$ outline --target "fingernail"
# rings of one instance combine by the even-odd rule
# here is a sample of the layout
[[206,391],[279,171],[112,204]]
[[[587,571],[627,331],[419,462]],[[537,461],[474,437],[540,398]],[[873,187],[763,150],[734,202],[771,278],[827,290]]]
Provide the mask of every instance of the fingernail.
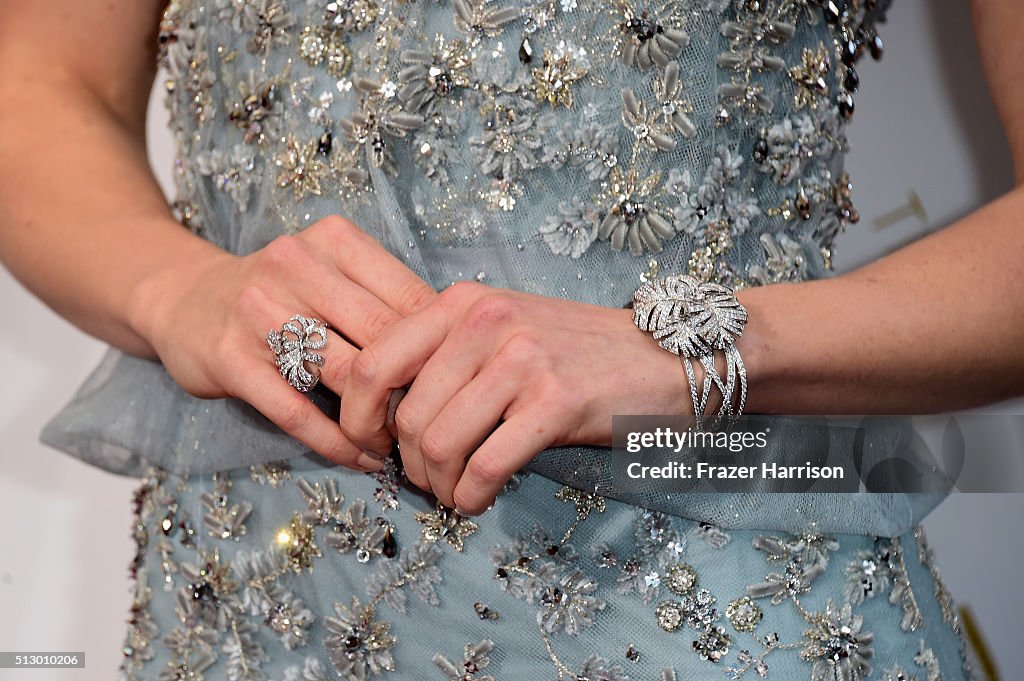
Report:
[[461,509],[457,504],[454,508],[456,512],[460,515],[467,517],[475,516],[479,516],[489,511],[493,508],[493,503],[478,514],[473,514]]
[[374,471],[379,471],[383,466],[383,461],[369,456],[365,452],[359,455],[356,463],[366,469]]
[[367,450],[363,450],[362,454],[378,461],[383,461],[385,457],[383,455],[373,451]]

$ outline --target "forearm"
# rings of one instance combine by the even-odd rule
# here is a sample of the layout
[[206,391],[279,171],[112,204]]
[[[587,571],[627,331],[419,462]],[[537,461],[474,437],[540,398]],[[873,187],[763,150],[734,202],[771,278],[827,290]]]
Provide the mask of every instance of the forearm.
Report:
[[750,383],[748,413],[831,414],[926,413],[975,407],[1024,393],[1024,293],[1020,284],[1024,275],[1024,189],[1018,188],[956,223],[854,271],[831,279],[744,289],[737,294],[751,316],[738,345],[748,367]]
[[154,357],[152,347],[133,327],[132,299],[141,282],[153,273],[201,257],[212,256],[216,248],[175,222],[147,163],[142,130],[118,118],[77,81],[48,73],[44,81],[38,74],[5,70],[5,82],[0,87],[0,200],[0,257],[16,278],[60,314],[86,332],[136,355]]

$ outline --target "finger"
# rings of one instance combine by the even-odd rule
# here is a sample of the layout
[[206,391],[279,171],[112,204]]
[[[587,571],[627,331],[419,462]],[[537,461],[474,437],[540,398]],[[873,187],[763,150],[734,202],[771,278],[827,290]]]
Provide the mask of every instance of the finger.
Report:
[[348,220],[330,215],[302,233],[324,244],[341,273],[368,291],[404,317],[424,308],[437,296],[437,292],[373,238]]
[[454,490],[454,503],[460,513],[471,515],[482,513],[492,504],[500,490],[513,474],[519,470],[536,455],[552,444],[552,435],[540,425],[543,414],[541,410],[525,410],[515,414],[497,428],[469,458],[464,472]]
[[328,328],[327,335],[327,341],[325,347],[317,352],[323,356],[324,360],[323,366],[318,368],[321,384],[337,395],[342,395],[352,362],[359,351],[338,334]]
[[[454,506],[454,490],[465,469],[467,459],[499,425],[504,414],[519,392],[519,386],[497,363],[491,362],[450,400],[428,426],[421,440],[422,459],[431,490],[447,506]],[[406,453],[404,445],[402,451],[404,461]]]
[[375,339],[389,326],[404,317],[384,302],[376,295],[355,282],[328,270],[323,276],[318,276],[315,281],[310,282],[310,296],[314,308],[329,325],[352,344],[359,348],[364,347]]
[[234,372],[235,380],[232,391],[235,396],[250,404],[284,431],[297,439],[313,451],[337,463],[360,470],[372,469],[379,470],[384,463],[360,458],[361,452],[347,440],[338,425],[306,397],[285,381],[273,363],[260,357],[244,370]]
[[[419,313],[404,319],[391,326],[372,344],[362,349],[352,362],[348,380],[345,387],[340,420],[342,430],[351,442],[362,449],[382,454],[389,452],[392,440],[387,428],[387,416],[391,391],[409,384],[446,336],[448,329],[447,312],[440,306],[432,306]],[[402,424],[396,424],[400,432]]]
[[395,424],[406,472],[414,483],[441,496],[433,485],[435,476],[439,477],[440,489],[449,492],[444,498],[450,503],[450,493],[458,477],[445,484],[440,479],[444,471],[457,476],[470,450],[461,453],[448,450],[436,442],[425,451],[423,441],[430,426],[445,406],[471,382],[486,362],[493,350],[488,338],[482,337],[475,338],[461,322],[445,339],[435,353],[428,358],[414,379],[395,414]]

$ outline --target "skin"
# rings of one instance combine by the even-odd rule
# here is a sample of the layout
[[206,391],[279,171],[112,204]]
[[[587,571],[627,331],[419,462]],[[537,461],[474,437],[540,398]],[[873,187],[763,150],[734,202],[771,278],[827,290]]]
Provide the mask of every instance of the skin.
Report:
[[[0,0],[0,130],[19,132],[0,137],[0,257],[16,277],[60,314],[87,332],[133,354],[161,360],[175,380],[195,396],[243,398],[314,451],[360,471],[381,466],[364,452],[386,452],[396,436],[410,481],[467,514],[483,512],[507,478],[545,447],[564,444],[609,445],[611,414],[684,412],[690,405],[680,363],[632,325],[629,312],[464,283],[437,294],[353,225],[340,218],[327,218],[297,236],[280,238],[251,255],[232,256],[186,231],[171,218],[145,158],[144,110],[153,78],[155,33],[162,1],[65,0],[40,3]],[[977,406],[1020,394],[1024,381],[1024,297],[1018,293],[1024,266],[1024,189],[1019,188],[942,230],[853,272],[827,280],[744,289],[738,293],[751,318],[738,344],[750,375],[747,413],[919,413]],[[973,6],[982,59],[1014,154],[1018,181],[1024,174],[1024,21],[1012,0],[975,0]],[[279,377],[262,337],[298,309],[321,317],[337,332],[328,342],[323,382],[345,398],[340,423],[333,423]],[[388,408],[408,386],[391,423]]]

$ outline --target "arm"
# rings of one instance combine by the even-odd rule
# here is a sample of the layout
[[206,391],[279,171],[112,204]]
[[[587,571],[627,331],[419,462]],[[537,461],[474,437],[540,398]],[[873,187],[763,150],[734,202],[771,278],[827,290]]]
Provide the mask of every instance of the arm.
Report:
[[0,258],[17,278],[60,314],[87,332],[132,353],[155,358],[154,348],[134,329],[130,315],[130,296],[146,275],[158,269],[216,255],[216,248],[182,228],[172,217],[147,162],[145,147],[145,112],[156,65],[156,33],[162,1],[156,0],[111,3],[64,0],[46,3],[0,1],[0,166]]
[[750,312],[750,322],[738,345],[748,365],[750,380],[748,410],[753,413],[922,413],[975,407],[1024,393],[1024,295],[1020,286],[1024,272],[1024,85],[1024,18],[1013,0],[973,0],[974,20],[983,64],[1011,146],[1019,185],[1014,190],[948,227],[843,276],[828,280],[744,290],[737,295]]
[[[677,414],[691,410],[678,361],[632,325],[630,312],[493,289],[470,283],[447,289],[431,307],[396,324],[355,358],[341,424],[348,438],[363,448],[387,449],[391,429],[385,427],[389,391],[413,381],[394,418],[406,474],[418,486],[434,492],[442,502],[473,514],[484,510],[510,476],[546,447],[570,444],[610,445],[613,414]],[[977,406],[1024,393],[1024,214],[1024,186],[1018,188],[953,225],[855,271],[832,279],[742,289],[737,295],[749,312],[749,322],[737,343],[749,373],[748,413],[867,414],[924,413]],[[975,0],[982,56],[1014,151],[1019,177],[1024,177],[1024,69],[1024,20],[1011,0]]]
[[388,326],[428,302],[435,291],[354,225],[336,216],[324,219],[295,236],[280,237],[250,256],[233,255],[190,233],[173,219],[146,160],[144,132],[146,106],[154,75],[156,34],[162,0],[55,0],[47,3],[0,0],[0,233],[0,258],[16,277],[56,311],[86,331],[130,353],[161,360],[175,381],[191,394],[204,398],[239,397],[313,450],[340,463],[365,468],[381,467],[347,442],[338,425],[280,377],[264,337],[295,313],[317,317],[330,325],[322,383],[339,394],[356,349]]

